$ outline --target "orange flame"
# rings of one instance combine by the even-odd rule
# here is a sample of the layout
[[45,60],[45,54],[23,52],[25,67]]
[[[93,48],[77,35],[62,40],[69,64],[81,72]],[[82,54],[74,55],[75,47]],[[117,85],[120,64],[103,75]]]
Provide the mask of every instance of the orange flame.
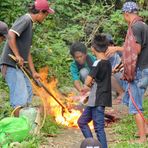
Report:
[[[40,95],[45,102],[45,107],[48,115],[49,114],[50,114],[54,116],[56,122],[65,126],[72,127],[77,127],[77,121],[81,114],[82,113],[78,110],[72,109],[71,112],[65,111],[62,115],[62,109],[60,105],[48,94],[43,89],[43,88],[36,87],[36,93]],[[70,106],[73,101],[73,100],[64,96],[58,91],[57,87],[57,83],[58,83],[57,79],[53,79],[49,82],[47,81],[48,69],[49,68],[42,68],[40,71],[40,75],[42,79],[43,84],[46,86],[53,95],[54,96],[61,102],[67,101],[65,102],[69,104],[67,105]],[[61,103],[64,105],[65,105],[65,103]]]

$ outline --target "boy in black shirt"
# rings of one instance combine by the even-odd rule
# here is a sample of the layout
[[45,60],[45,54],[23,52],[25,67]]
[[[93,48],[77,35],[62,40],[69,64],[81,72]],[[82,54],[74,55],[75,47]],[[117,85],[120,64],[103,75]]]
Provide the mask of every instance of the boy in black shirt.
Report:
[[92,53],[96,56],[97,60],[94,63],[92,69],[87,77],[85,81],[85,86],[84,86],[86,90],[90,90],[87,88],[92,86],[93,80],[95,84],[93,86],[97,85],[97,87],[92,87],[91,90],[89,97],[88,104],[86,108],[80,117],[78,121],[78,124],[85,138],[93,137],[93,136],[89,127],[88,124],[91,120],[93,120],[94,128],[98,139],[102,145],[103,148],[107,148],[106,133],[105,135],[104,126],[104,116],[105,108],[106,106],[110,107],[112,106],[111,93],[111,66],[110,62],[106,59],[105,53],[108,47],[108,41],[106,37],[107,36],[100,35],[96,35],[93,40],[92,43],[91,49]]

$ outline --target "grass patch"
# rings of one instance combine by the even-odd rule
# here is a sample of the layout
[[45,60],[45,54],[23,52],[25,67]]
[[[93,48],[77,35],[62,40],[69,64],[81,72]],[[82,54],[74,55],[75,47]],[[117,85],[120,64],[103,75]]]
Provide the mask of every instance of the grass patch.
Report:
[[0,89],[0,95],[1,93],[0,98],[0,120],[6,117],[10,117],[12,110],[13,110],[11,106],[10,107],[10,102],[8,100],[8,93],[5,91],[1,91]]
[[[60,133],[60,129],[63,127],[59,125],[54,121],[53,117],[49,116],[47,116],[45,122],[45,123],[42,129],[41,130],[41,134],[37,135],[31,135],[28,137],[21,143],[22,147],[23,148],[39,148],[42,144],[46,144],[44,145],[48,144],[48,134],[53,135],[59,134]],[[46,137],[47,134],[47,139]]]
[[[115,133],[117,141],[115,143],[111,144],[110,143],[110,148],[147,148],[148,146],[148,142],[145,144],[131,144],[128,142],[132,139],[136,139],[136,137],[134,136],[137,130],[134,118],[132,117],[134,116],[128,115],[127,116],[122,119],[122,120],[115,124],[114,124],[112,128],[113,128],[113,133]],[[147,109],[148,103],[148,98],[145,98],[144,101],[144,110],[145,108],[144,112],[145,118],[148,118],[148,107]]]
[[30,135],[22,142],[21,143],[21,148],[39,148],[41,144],[41,143],[46,142],[46,139],[41,135]]
[[[48,116],[47,117],[45,121],[45,123],[42,129],[41,130],[41,134],[37,135],[29,135],[24,141],[20,143],[21,148],[38,148],[41,146],[39,145],[46,144],[47,142],[46,134],[48,137],[49,133],[51,135],[55,135],[59,133],[60,133],[60,128],[61,130],[62,126],[57,124],[53,118],[54,117]],[[4,96],[0,98],[0,120],[6,117],[10,117],[12,110],[13,110],[8,99],[8,93],[6,92]],[[4,94],[4,91],[3,92]]]
[[61,133],[60,132],[60,128],[61,130],[62,126],[57,124],[53,118],[54,117],[48,116],[47,115],[45,122],[45,123],[42,129],[41,128],[41,132],[45,133],[46,134],[53,134],[53,135]]

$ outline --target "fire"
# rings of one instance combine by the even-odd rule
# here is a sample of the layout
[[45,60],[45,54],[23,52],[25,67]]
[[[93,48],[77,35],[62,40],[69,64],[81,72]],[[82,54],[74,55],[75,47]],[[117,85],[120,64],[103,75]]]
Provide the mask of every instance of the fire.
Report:
[[[49,68],[44,68],[40,70],[40,75],[43,83],[53,95],[54,96],[64,105],[66,109],[62,109],[62,107],[48,94],[46,92],[43,88],[36,87],[36,93],[40,95],[44,101],[45,107],[48,115],[49,114],[50,114],[54,116],[56,122],[65,126],[72,127],[77,127],[77,121],[81,114],[81,112],[79,110],[71,109],[71,111],[69,112],[66,106],[67,106],[70,106],[72,104],[73,100],[69,98],[64,96],[58,91],[57,87],[57,83],[58,83],[57,79],[53,79],[49,82],[47,81],[48,69]],[[66,102],[67,104],[67,105],[66,104],[62,102]]]

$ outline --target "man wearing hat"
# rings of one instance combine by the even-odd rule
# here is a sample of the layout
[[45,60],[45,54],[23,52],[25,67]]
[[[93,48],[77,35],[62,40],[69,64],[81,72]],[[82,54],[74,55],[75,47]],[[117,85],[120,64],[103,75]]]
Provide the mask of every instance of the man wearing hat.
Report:
[[6,39],[8,32],[8,28],[7,24],[1,21],[0,22],[0,43],[4,40]]
[[123,53],[123,63],[124,67],[123,76],[122,78],[128,83],[128,85],[125,91],[125,95],[123,99],[123,103],[129,106],[129,112],[134,115],[136,124],[138,129],[138,134],[140,138],[134,142],[138,143],[142,143],[146,141],[146,134],[148,134],[148,129],[143,118],[143,109],[142,104],[144,93],[148,85],[148,73],[148,25],[144,23],[142,19],[138,15],[138,9],[139,11],[137,4],[134,2],[126,2],[123,6],[122,10],[125,21],[128,23],[128,29],[124,45],[123,47],[119,47],[117,46],[113,47],[109,47],[107,53],[106,53],[108,56],[117,51],[122,51]]
[[[8,39],[4,48],[3,51],[0,64],[4,67],[5,70],[4,75],[6,81],[9,87],[10,91],[10,103],[13,108],[26,106],[27,104],[31,102],[32,94],[32,88],[30,83],[28,79],[23,73],[20,69],[17,68],[16,63],[7,55],[9,54],[13,54],[16,58],[19,65],[19,66],[23,66],[25,61],[26,62],[27,62],[34,78],[37,79],[40,77],[36,70],[35,70],[31,55],[30,50],[32,43],[32,37],[33,33],[32,26],[33,28],[33,23],[42,23],[47,16],[49,14],[53,14],[54,12],[55,11],[50,8],[47,0],[36,0],[33,4],[29,6],[29,13],[24,15],[17,19],[9,31],[8,36],[9,34],[9,39]],[[19,112],[19,108],[17,111],[16,109],[15,115],[18,116]]]

